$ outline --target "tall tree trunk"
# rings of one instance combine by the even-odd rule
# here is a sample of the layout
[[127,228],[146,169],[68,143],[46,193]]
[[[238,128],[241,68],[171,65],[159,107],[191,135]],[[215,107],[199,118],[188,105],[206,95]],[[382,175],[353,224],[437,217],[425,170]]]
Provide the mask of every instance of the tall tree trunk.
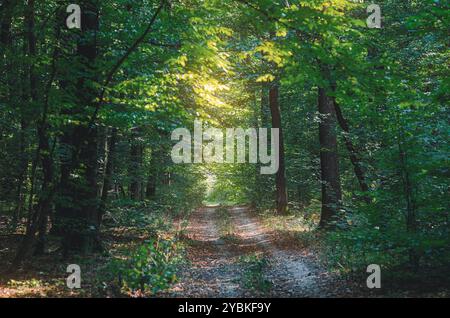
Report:
[[339,168],[337,148],[337,142],[335,118],[333,101],[324,88],[318,88],[318,107],[320,119],[319,128],[320,154],[322,193],[322,203],[320,227],[331,227],[333,221],[336,221],[337,212],[340,205],[341,197],[341,190]]
[[42,150],[41,156],[43,173],[43,180],[37,209],[38,209],[37,213],[38,239],[36,247],[35,254],[43,254],[45,247],[45,240],[48,223],[48,220],[54,195],[53,186],[53,166],[52,153],[49,142],[48,130],[45,123],[42,123],[38,129],[39,141],[39,146]]
[[[57,207],[56,214],[57,232],[63,236],[63,252],[66,257],[72,251],[88,252],[100,248],[98,237],[99,231],[98,217],[97,182],[97,129],[87,116],[85,121],[79,124],[67,126],[60,143],[66,148],[67,154],[61,161],[61,176],[59,188],[61,198]],[[98,74],[95,68],[95,62],[97,58],[97,46],[98,14],[97,1],[87,0],[83,2],[82,18],[82,36],[77,46],[77,54],[81,57],[79,65],[79,73],[84,76],[76,79],[78,105],[73,113],[84,115],[91,113],[98,93],[91,83],[96,81]],[[76,173],[80,178],[73,177]]]
[[112,183],[112,177],[114,169],[114,161],[116,144],[117,136],[117,128],[112,128],[111,132],[111,136],[107,144],[107,150],[105,159],[106,161],[106,165],[104,179],[102,189],[101,201],[99,211],[98,218],[98,224],[101,225],[103,216],[106,209],[107,202],[108,198],[108,193]]
[[[407,152],[405,148],[405,141],[403,128],[400,122],[399,116],[397,113],[398,136],[397,138],[399,155],[399,159],[402,181],[404,189],[404,193],[406,202],[406,227],[407,231],[410,235],[414,235],[417,231],[417,205],[414,196],[413,191],[414,187],[411,179],[410,172],[408,166],[408,157]],[[418,268],[420,260],[420,256],[416,248],[412,247],[409,250],[409,259],[410,263],[414,269]]]
[[24,203],[25,198],[23,193],[24,183],[27,177],[27,171],[29,160],[26,150],[27,146],[27,142],[26,133],[27,125],[24,119],[22,119],[19,134],[19,151],[20,155],[19,160],[19,170],[17,179],[18,181],[17,185],[16,200],[16,205],[13,216],[12,225],[12,229],[15,229],[19,221],[22,217],[22,213],[25,202]]
[[[25,48],[26,52],[29,57],[30,61],[27,65],[28,71],[23,74],[28,74],[29,91],[29,97],[27,94],[25,89],[24,91],[24,104],[28,107],[28,96],[33,104],[38,102],[37,77],[35,73],[35,68],[33,59],[36,58],[37,50],[37,46],[35,32],[35,0],[29,0],[26,9],[25,16],[26,35],[27,39]],[[29,213],[28,226],[29,227],[31,221],[30,218],[33,211],[32,207],[29,207],[30,209]],[[36,158],[35,165],[36,163],[35,170],[36,169],[40,159],[38,154]],[[32,200],[33,193],[30,193],[31,197],[30,199]],[[39,151],[43,150],[39,146],[38,145]],[[34,236],[34,233],[30,234]],[[34,186],[34,179],[33,184]],[[39,130],[38,133],[39,136]]]
[[[78,251],[89,252],[89,250],[101,248],[99,238],[98,210],[97,189],[94,170],[96,170],[96,161],[95,152],[97,139],[94,127],[99,113],[100,107],[104,104],[107,88],[112,81],[116,73],[128,58],[139,46],[145,40],[167,0],[162,0],[150,20],[145,30],[127,50],[123,56],[118,60],[107,74],[102,88],[98,91],[88,82],[98,82],[98,73],[94,66],[97,58],[97,32],[99,24],[98,11],[99,1],[85,0],[82,5],[82,37],[78,44],[78,54],[81,58],[80,67],[78,74],[83,74],[83,78],[78,80],[77,87],[79,107],[74,113],[81,114],[89,114],[93,107],[93,112],[85,122],[77,126],[68,126],[61,140],[68,146],[68,158],[62,158],[61,167],[60,194],[65,201],[64,206],[60,200],[55,219],[58,224],[59,232],[63,234],[63,253],[66,257],[70,251]],[[74,171],[85,178],[76,179],[72,177]],[[91,188],[85,184],[96,186]]]
[[147,199],[153,199],[155,196],[156,192],[156,188],[157,168],[157,162],[156,153],[157,152],[153,151],[150,163],[150,170],[148,174],[146,187],[146,191],[145,195]]
[[38,146],[41,150],[41,156],[43,173],[43,177],[41,189],[39,196],[38,204],[33,209],[31,220],[29,220],[26,234],[20,246],[13,262],[13,266],[17,266],[20,264],[30,251],[35,240],[35,235],[38,230],[39,232],[39,238],[36,247],[35,254],[42,254],[45,246],[45,236],[47,227],[48,217],[54,195],[54,189],[52,185],[53,181],[53,162],[51,156],[51,150],[49,144],[49,140],[45,126],[43,124],[38,128],[39,142]]
[[279,168],[276,174],[276,193],[277,213],[282,214],[286,214],[287,204],[287,192],[285,170],[285,160],[283,132],[282,128],[281,115],[279,105],[279,88],[277,83],[273,83],[270,88],[269,93],[269,104],[271,112],[272,124],[272,128],[279,128]]
[[[52,153],[49,143],[48,127],[47,120],[49,91],[55,75],[55,65],[57,57],[58,47],[55,46],[52,63],[51,77],[48,84],[43,103],[44,107],[42,112],[42,116],[38,123],[37,131],[38,141],[38,146],[35,161],[32,169],[35,170],[40,160],[42,165],[43,177],[38,203],[35,207],[30,207],[30,213],[25,236],[19,248],[12,265],[14,269],[21,263],[30,251],[35,241],[35,234],[39,230],[39,238],[36,248],[36,253],[42,253],[44,250],[44,240],[47,228],[48,216],[54,196],[53,177],[53,166]],[[36,54],[36,38],[34,34],[35,25],[34,16],[35,9],[34,6],[34,0],[30,0],[28,4],[26,18],[29,53],[33,58]],[[38,102],[37,82],[37,78],[34,72],[34,67],[30,66],[29,70],[30,90],[30,94],[32,102]],[[33,171],[31,176],[34,181],[34,171]],[[59,35],[59,27],[57,30],[57,39]],[[30,196],[34,195],[31,191]]]
[[87,252],[95,250],[102,250],[99,240],[100,223],[97,222],[100,220],[99,215],[98,186],[98,159],[97,161],[98,154],[97,149],[98,151],[98,127],[92,129],[88,129],[87,134],[88,132],[87,143],[85,153],[85,158],[82,158],[82,162],[86,162],[86,170],[85,175],[88,188],[86,192],[86,218],[89,225],[84,248]]
[[137,131],[133,131],[131,139],[130,153],[130,157],[129,176],[131,181],[130,184],[130,198],[134,200],[141,200],[142,181],[141,174],[142,172],[143,146],[139,140]]
[[[12,63],[9,58],[13,52],[12,21],[14,7],[17,5],[17,1],[5,0],[1,2],[0,10],[0,56],[2,59],[2,67],[5,77],[5,86],[6,90],[5,94],[7,102],[12,108],[17,100],[14,100],[17,93],[15,91],[15,74],[11,71],[13,67]],[[22,213],[24,203],[23,192],[23,184],[26,177],[26,172],[28,164],[28,159],[26,156],[26,141],[25,132],[27,125],[23,117],[24,117],[23,113],[19,108],[19,113],[21,117],[19,133],[19,164],[17,174],[16,197],[16,205],[11,223],[11,230],[15,230]],[[26,52],[28,55],[28,50]]]
[[11,29],[12,21],[12,11],[17,1],[9,0],[3,0],[1,5],[0,18],[1,18],[0,25],[0,42],[2,45],[1,49],[7,49],[12,43]]

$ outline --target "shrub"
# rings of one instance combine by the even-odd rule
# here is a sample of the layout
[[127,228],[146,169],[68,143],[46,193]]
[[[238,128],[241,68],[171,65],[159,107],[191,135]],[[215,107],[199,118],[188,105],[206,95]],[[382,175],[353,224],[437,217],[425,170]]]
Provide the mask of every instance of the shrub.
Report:
[[156,239],[158,240],[151,240],[140,246],[129,255],[129,257],[123,260],[115,260],[109,264],[109,272],[118,279],[122,291],[146,293],[152,295],[169,288],[177,279],[176,273],[177,267],[182,259],[182,249],[176,241],[172,240]]
[[243,277],[244,286],[249,289],[254,290],[265,293],[269,291],[272,285],[270,281],[266,279],[264,273],[268,266],[268,260],[263,255],[259,254],[249,254],[240,258],[240,262],[243,264],[244,268]]

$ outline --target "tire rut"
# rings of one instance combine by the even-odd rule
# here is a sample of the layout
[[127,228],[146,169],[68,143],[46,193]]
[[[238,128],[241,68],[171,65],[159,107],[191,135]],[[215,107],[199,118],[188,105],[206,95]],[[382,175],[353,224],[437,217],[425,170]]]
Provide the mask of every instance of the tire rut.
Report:
[[328,273],[317,265],[309,258],[304,256],[298,251],[284,250],[277,248],[274,242],[274,238],[267,234],[267,230],[263,227],[255,217],[249,215],[247,207],[233,207],[230,210],[237,234],[247,247],[254,245],[254,250],[264,253],[268,259],[270,264],[269,268],[266,272],[266,278],[273,284],[269,296],[276,297],[328,297],[326,290],[323,286],[327,284],[327,279]]
[[233,251],[220,236],[220,234],[217,224],[218,219],[217,215],[217,211],[215,207],[206,207],[197,210],[191,217],[190,223],[187,229],[190,242],[190,250],[188,254],[188,258],[190,262],[190,266],[184,269],[180,277],[180,281],[172,290],[171,296],[180,297],[223,297],[228,298],[241,296],[239,282],[239,267],[236,263]]
[[[247,207],[230,207],[229,211],[235,234],[236,241],[232,243],[221,238],[218,223],[219,219],[216,207],[203,207],[192,214],[187,231],[187,235],[189,242],[188,255],[189,265],[184,267],[180,274],[180,280],[166,296],[173,297],[223,297],[228,298],[268,296],[273,297],[330,297],[327,291],[331,282],[328,273],[315,262],[311,257],[297,250],[280,249],[276,245],[275,238],[268,233],[267,229],[262,226],[256,217],[250,215]],[[263,294],[255,291],[250,291],[242,286],[243,265],[237,260],[241,256],[256,252],[264,254],[268,261],[269,266],[264,272],[265,278],[271,282],[270,291]]]

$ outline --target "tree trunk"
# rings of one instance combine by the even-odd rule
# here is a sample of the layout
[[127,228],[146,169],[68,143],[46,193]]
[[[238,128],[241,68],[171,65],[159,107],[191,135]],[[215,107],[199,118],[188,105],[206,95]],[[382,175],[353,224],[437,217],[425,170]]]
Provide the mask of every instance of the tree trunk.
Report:
[[129,193],[132,200],[140,200],[141,186],[140,169],[141,171],[141,150],[139,145],[136,145],[134,141],[132,141],[130,157],[131,157],[129,176],[131,180],[130,185]]
[[143,154],[144,148],[142,143],[139,139],[139,129],[135,128],[132,132],[130,144],[130,157],[129,176],[131,181],[130,184],[129,192],[131,200],[142,200],[143,180],[141,176],[143,172],[142,170]]
[[157,168],[157,162],[156,153],[157,152],[153,151],[150,163],[150,170],[147,178],[146,191],[145,195],[147,199],[153,199],[155,196],[156,192],[156,188]]
[[[13,66],[8,57],[12,53],[13,45],[13,40],[11,32],[13,11],[15,6],[17,5],[17,1],[5,0],[1,3],[0,28],[0,54],[1,58],[5,58],[2,62],[5,68],[3,69],[6,80],[6,93],[7,103],[13,106],[15,102],[14,98],[16,94],[15,89],[15,82],[14,75],[12,71]],[[25,133],[27,126],[27,124],[23,117],[23,112],[19,111],[21,117],[19,135],[19,165],[17,174],[16,197],[16,205],[10,227],[14,232],[21,217],[24,203],[23,190],[23,183],[27,176],[28,159],[26,155],[26,138]],[[20,102],[25,103],[26,97]]]
[[[99,231],[98,217],[97,182],[97,128],[89,123],[90,119],[86,116],[85,121],[79,124],[67,126],[60,143],[66,148],[64,156],[61,160],[61,177],[59,186],[60,198],[56,213],[57,232],[63,236],[63,252],[66,257],[72,251],[79,251],[86,253],[100,248],[98,237]],[[98,74],[95,68],[95,63],[97,56],[97,46],[96,33],[98,29],[98,10],[96,2],[89,0],[84,2],[82,13],[82,36],[77,47],[77,52],[80,57],[79,73],[84,76],[76,79],[78,107],[74,110],[74,114],[87,115],[93,110],[98,92],[90,82],[96,82]]]
[[9,0],[3,0],[1,6],[1,11],[0,36],[0,43],[2,43],[2,48],[0,49],[7,49],[12,43],[11,31],[12,19],[12,11],[15,5],[15,1]]
[[[30,251],[35,240],[35,234],[39,230],[39,238],[36,248],[36,253],[43,253],[45,245],[44,239],[45,239],[49,213],[54,194],[53,181],[53,167],[52,154],[49,143],[47,118],[48,106],[48,96],[49,92],[47,90],[42,117],[38,124],[37,132],[38,140],[38,145],[34,167],[41,161],[43,174],[43,178],[38,203],[35,208],[31,208],[25,237],[21,243],[13,263],[13,267],[18,266]],[[29,53],[32,58],[36,55],[36,38],[34,34],[35,25],[34,16],[35,9],[34,6],[34,0],[29,0],[27,8],[26,21]],[[34,66],[29,66],[30,94],[32,102],[38,102],[37,82],[37,78],[34,72]],[[57,46],[55,48],[52,65],[53,65],[52,74],[48,87],[50,88],[53,80],[54,74],[55,61],[57,56]],[[34,177],[32,172],[32,179]]]
[[114,167],[114,161],[116,144],[117,136],[117,129],[113,128],[111,132],[111,136],[107,145],[107,150],[105,159],[106,161],[106,165],[103,185],[102,188],[101,202],[99,210],[98,218],[98,224],[101,225],[103,216],[106,209],[107,202],[108,198],[108,193],[112,183],[112,178]]
[[19,248],[13,263],[13,267],[18,266],[25,258],[30,251],[35,241],[35,234],[39,229],[39,238],[36,247],[35,254],[42,254],[45,247],[45,237],[47,226],[49,212],[51,208],[51,204],[53,200],[54,190],[52,186],[53,178],[53,163],[51,157],[51,152],[45,127],[41,126],[38,128],[39,140],[38,148],[42,149],[41,155],[43,174],[43,179],[38,204],[33,210],[31,220],[29,220],[26,234]]
[[[413,185],[408,167],[408,156],[405,148],[404,147],[405,141],[403,129],[400,122],[398,116],[397,118],[399,130],[397,139],[398,143],[399,157],[401,173],[406,203],[406,227],[407,231],[410,235],[414,235],[417,231],[417,220],[416,216],[417,212],[417,207],[413,193]],[[412,247],[409,250],[409,259],[410,263],[414,269],[418,268],[420,260],[420,256],[416,248]]]
[[320,154],[322,193],[322,203],[320,227],[332,227],[332,222],[336,221],[337,213],[340,205],[341,197],[341,190],[339,169],[337,147],[337,142],[335,118],[333,101],[324,88],[318,88],[318,107],[320,119],[319,128]]
[[53,161],[51,155],[52,152],[50,148],[49,137],[44,123],[38,128],[39,140],[39,146],[42,150],[42,160],[43,178],[40,198],[38,204],[38,214],[37,219],[39,235],[38,236],[38,241],[36,247],[35,254],[44,254],[46,232],[48,223],[48,219],[50,212],[54,194],[52,183],[53,183]]
[[287,207],[287,190],[286,186],[285,165],[285,159],[283,134],[279,104],[279,88],[277,83],[275,83],[270,87],[269,94],[269,104],[271,112],[272,124],[272,128],[279,128],[279,168],[276,174],[276,192],[277,214],[285,214]]
[[23,191],[24,186],[24,182],[27,177],[27,171],[29,159],[26,150],[27,146],[27,142],[26,133],[27,125],[22,118],[19,134],[19,151],[20,155],[19,162],[19,170],[17,179],[18,181],[17,185],[16,200],[16,205],[13,216],[12,225],[13,231],[22,217],[23,208],[25,203],[24,201],[25,199]]

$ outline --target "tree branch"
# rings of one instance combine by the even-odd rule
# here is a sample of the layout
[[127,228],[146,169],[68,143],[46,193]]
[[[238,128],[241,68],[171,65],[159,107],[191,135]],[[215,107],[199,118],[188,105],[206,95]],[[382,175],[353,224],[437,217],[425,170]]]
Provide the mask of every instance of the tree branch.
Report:
[[162,10],[167,0],[161,0],[160,4],[154,13],[147,27],[140,37],[136,39],[134,43],[130,46],[123,56],[119,59],[107,74],[106,78],[103,84],[103,87],[100,93],[98,102],[95,105],[95,110],[90,121],[89,126],[90,127],[92,126],[98,115],[99,110],[101,106],[104,102],[104,98],[106,93],[107,86],[110,84],[113,79],[115,74],[127,59],[138,47],[145,39],[150,32],[158,16]]

